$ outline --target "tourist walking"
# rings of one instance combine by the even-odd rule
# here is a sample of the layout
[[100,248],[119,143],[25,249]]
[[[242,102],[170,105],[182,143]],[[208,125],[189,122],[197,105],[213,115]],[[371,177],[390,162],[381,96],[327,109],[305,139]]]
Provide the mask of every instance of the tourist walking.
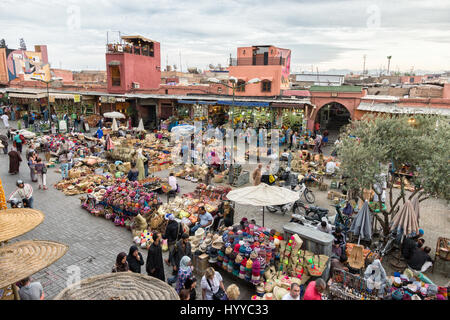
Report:
[[227,287],[226,291],[226,295],[228,300],[238,300],[239,296],[240,296],[240,292],[239,287],[235,284],[231,284],[231,285]]
[[40,282],[31,282],[31,278],[27,277],[21,281],[21,287],[19,291],[20,300],[44,300],[44,296],[45,297],[43,288]]
[[24,127],[27,128],[29,127],[29,116],[28,112],[25,112],[23,116],[22,115],[22,119],[24,122]]
[[259,185],[261,183],[262,171],[262,164],[258,164],[258,166],[254,171],[252,175],[253,183],[254,187],[255,186]]
[[25,141],[24,140],[22,135],[18,133],[20,132],[18,131],[17,131],[13,139],[13,144],[14,144],[16,148],[19,153],[22,153],[22,146]]
[[8,146],[9,142],[8,141],[8,137],[5,135],[0,135],[0,141],[3,146],[4,155],[5,154],[9,153],[8,152]]
[[5,129],[9,129],[9,118],[7,114],[6,113],[2,115],[1,118],[5,127]]
[[37,182],[35,166],[36,162],[37,156],[34,150],[35,149],[29,149],[27,153],[27,162],[29,167],[30,173],[30,177],[32,182]]
[[20,198],[22,201],[24,205],[24,207],[33,208],[33,189],[31,185],[25,183],[21,180],[16,180],[16,184],[18,188],[12,193],[8,199],[8,202],[12,200],[12,199],[16,199]]
[[306,288],[305,293],[303,297],[303,300],[321,300],[322,298],[322,294],[325,290],[326,288],[326,284],[324,280],[320,278],[316,279],[318,280],[312,281],[310,282]]
[[300,285],[296,283],[292,283],[290,289],[289,293],[285,294],[282,298],[282,300],[300,300]]
[[112,269],[112,273],[121,272],[125,272],[129,271],[129,268],[127,260],[127,254],[124,252],[120,252],[117,256],[115,265],[114,266]]
[[184,288],[190,291],[190,299],[191,301],[196,300],[196,290],[197,280],[195,276],[191,276],[193,277],[188,278],[185,282]]
[[153,238],[153,242],[148,250],[148,255],[146,265],[146,270],[148,275],[155,277],[165,282],[165,277],[164,270],[162,254],[162,249],[160,244],[161,240],[161,233],[155,232],[152,237]]
[[188,279],[192,276],[193,268],[191,262],[191,258],[187,256],[185,256],[181,259],[180,264],[180,266],[178,271],[176,283],[176,290],[178,294],[184,287],[184,285],[187,279]]
[[38,189],[41,189],[42,186],[43,190],[48,190],[47,186],[46,185],[46,179],[47,169],[46,165],[42,160],[42,159],[38,157],[34,166],[37,174],[38,176],[39,184]]
[[215,271],[212,267],[207,268],[205,273],[201,280],[202,296],[202,300],[222,300],[222,298],[226,296],[222,277],[219,272]]
[[142,255],[138,250],[137,246],[134,245],[130,247],[129,252],[127,259],[129,270],[135,273],[141,273],[141,266],[144,265],[144,260]]
[[61,141],[62,143],[58,152],[59,159],[61,172],[62,176],[62,180],[68,178],[69,163],[71,159],[71,155],[69,149],[69,147],[64,138]]
[[15,174],[19,173],[20,165],[20,163],[22,160],[21,156],[19,152],[17,152],[16,148],[13,147],[9,153],[8,152],[9,160],[9,173],[14,175]]
[[183,233],[180,240],[179,239],[169,259],[170,262],[174,268],[175,274],[174,276],[168,279],[168,284],[172,284],[176,282],[176,276],[179,269],[180,264],[181,260],[184,256],[187,256],[192,259],[193,258],[191,250],[191,245],[189,241],[189,236],[187,233]]

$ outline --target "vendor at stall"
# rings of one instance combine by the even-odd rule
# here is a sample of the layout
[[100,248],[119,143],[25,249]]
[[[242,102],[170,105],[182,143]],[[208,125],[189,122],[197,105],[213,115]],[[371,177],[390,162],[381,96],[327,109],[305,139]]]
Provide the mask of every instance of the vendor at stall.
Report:
[[364,273],[364,277],[366,281],[368,289],[378,289],[379,296],[382,297],[384,293],[384,288],[386,281],[386,273],[379,259],[379,256],[375,256],[374,261],[369,265]]
[[418,247],[414,248],[413,252],[410,258],[407,260],[408,266],[414,270],[424,272],[431,266],[433,261],[429,255],[430,251],[431,253],[431,248],[427,246],[426,245],[423,249]]
[[326,284],[324,280],[320,278],[316,279],[318,280],[312,281],[310,282],[306,288],[305,293],[303,297],[303,300],[321,300],[322,298],[322,294],[325,290],[326,288]]
[[190,233],[193,234],[194,234],[197,229],[201,227],[201,228],[205,228],[211,226],[213,222],[213,218],[211,214],[205,210],[204,206],[200,206],[198,210],[199,216],[199,222],[198,222],[190,229]]
[[348,257],[344,254],[337,258],[331,258],[330,263],[331,263],[331,267],[330,271],[332,272],[335,270],[343,270],[347,272],[349,271],[348,264]]
[[229,227],[233,225],[234,217],[234,208],[232,208],[229,201],[224,201],[224,202],[220,204],[216,217],[215,216],[213,225],[212,229],[216,231],[218,227],[221,220],[223,219],[224,226]]

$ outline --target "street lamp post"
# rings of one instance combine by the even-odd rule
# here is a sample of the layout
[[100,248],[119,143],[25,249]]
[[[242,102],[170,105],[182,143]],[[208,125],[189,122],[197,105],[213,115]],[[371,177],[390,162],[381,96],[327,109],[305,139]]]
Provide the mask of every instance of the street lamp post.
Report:
[[48,81],[46,81],[40,78],[36,77],[32,77],[31,79],[36,80],[42,82],[46,84],[47,94],[47,108],[50,109],[49,102],[49,84],[55,81],[62,80],[62,78],[60,77],[54,77],[52,78]]
[[[228,79],[232,84],[231,86],[225,83],[223,83],[219,80],[215,78],[209,78],[208,81],[214,83],[221,84],[227,87],[232,89],[232,107],[231,114],[232,112],[231,123],[231,127],[234,131],[234,117],[235,109],[234,111],[235,101],[235,92],[237,88],[241,88],[248,84],[256,84],[260,82],[261,80],[257,78],[253,78],[247,82],[242,83],[244,84],[237,85],[237,81],[238,79],[234,77],[229,77]],[[233,130],[232,135],[232,145],[230,155],[230,163],[228,179],[229,184],[232,184],[233,180],[233,173],[234,147],[234,140],[235,136]]]

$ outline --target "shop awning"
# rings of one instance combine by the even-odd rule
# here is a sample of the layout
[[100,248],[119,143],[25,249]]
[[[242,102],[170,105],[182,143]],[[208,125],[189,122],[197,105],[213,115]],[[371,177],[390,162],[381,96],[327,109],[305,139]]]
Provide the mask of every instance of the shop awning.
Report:
[[362,102],[357,108],[357,110],[365,111],[386,113],[405,114],[434,114],[439,115],[450,116],[450,109],[439,108],[421,107],[416,107],[400,106],[395,103],[370,103]]
[[186,100],[177,100],[178,103],[185,104],[201,104],[216,105],[217,103],[218,102],[212,101],[202,101]]
[[35,93],[37,94],[29,93],[19,93],[11,92],[7,94],[9,97],[20,98],[38,99],[46,97],[48,95],[45,93]]
[[280,103],[273,103],[272,102],[271,107],[284,108],[304,108],[304,105],[296,104]]
[[[235,106],[239,106],[256,107],[268,107],[270,104],[267,102],[249,102],[235,101],[234,104]],[[223,101],[219,100],[218,102],[217,100],[217,104],[227,105],[231,105],[234,103],[231,101]]]
[[74,99],[74,95],[72,94],[61,94],[63,93],[53,94],[51,92],[50,97],[52,98],[59,99],[63,99],[72,100]]

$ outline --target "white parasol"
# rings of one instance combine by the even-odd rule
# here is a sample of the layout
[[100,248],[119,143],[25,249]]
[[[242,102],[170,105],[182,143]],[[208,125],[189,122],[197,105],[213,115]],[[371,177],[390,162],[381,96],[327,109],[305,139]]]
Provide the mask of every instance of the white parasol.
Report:
[[119,130],[118,125],[116,119],[117,118],[113,118],[112,127],[112,131],[117,131]]
[[236,189],[229,192],[226,197],[230,200],[242,205],[263,206],[263,227],[264,225],[264,207],[266,206],[281,205],[297,201],[300,197],[298,193],[281,187],[274,186],[270,186],[264,183],[262,183],[256,186],[253,186]]
[[143,120],[141,117],[139,123],[138,127],[138,131],[145,131],[144,124],[143,125]]
[[104,117],[107,118],[111,118],[116,119],[116,118],[120,119],[124,119],[127,117],[124,114],[116,111],[112,112],[108,112],[103,114]]

